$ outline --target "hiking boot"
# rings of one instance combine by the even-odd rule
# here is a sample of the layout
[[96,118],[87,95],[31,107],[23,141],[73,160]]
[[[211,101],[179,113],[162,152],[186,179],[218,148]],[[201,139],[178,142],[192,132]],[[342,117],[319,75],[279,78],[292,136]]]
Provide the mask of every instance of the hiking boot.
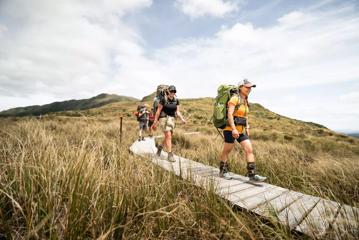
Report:
[[267,178],[268,177],[261,176],[257,174],[256,173],[256,166],[254,162],[248,162],[247,165],[247,176],[248,176],[250,181],[261,182],[265,181]]
[[220,172],[219,175],[219,177],[224,179],[229,180],[233,179],[233,175],[231,173],[227,172]]
[[169,152],[168,155],[168,159],[166,159],[170,162],[175,162],[175,160],[172,152]]
[[138,141],[141,141],[141,137],[140,138],[139,136]]
[[228,163],[224,162],[221,161],[220,164],[220,168],[219,177],[221,178],[225,178],[223,179],[229,180],[233,178],[232,174],[229,173],[229,167]]
[[144,141],[145,141],[145,138],[143,136],[141,140]]
[[157,155],[159,158],[161,155],[161,151],[162,153],[163,146],[159,145],[157,148],[156,156]]
[[249,176],[249,179],[250,181],[261,182],[265,181],[267,178],[268,177],[261,176],[257,174],[251,176]]

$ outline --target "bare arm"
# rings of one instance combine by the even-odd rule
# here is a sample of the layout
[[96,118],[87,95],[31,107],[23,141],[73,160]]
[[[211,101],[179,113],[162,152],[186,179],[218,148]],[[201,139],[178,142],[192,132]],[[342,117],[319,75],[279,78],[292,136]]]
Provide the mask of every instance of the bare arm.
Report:
[[156,124],[157,123],[161,112],[163,108],[163,105],[159,103],[158,106],[157,110],[155,114],[154,124]]
[[228,111],[227,115],[229,124],[232,130],[232,135],[236,140],[239,136],[239,134],[234,123],[234,119],[233,114],[235,109],[235,105],[230,103],[228,107]]
[[177,117],[178,115],[183,123],[186,123],[186,120],[185,120],[180,112],[180,107],[181,106],[177,105],[177,110],[176,111]]
[[236,129],[234,122],[234,118],[233,115],[235,107],[235,105],[233,104],[229,104],[227,116],[230,127],[231,127],[232,131]]

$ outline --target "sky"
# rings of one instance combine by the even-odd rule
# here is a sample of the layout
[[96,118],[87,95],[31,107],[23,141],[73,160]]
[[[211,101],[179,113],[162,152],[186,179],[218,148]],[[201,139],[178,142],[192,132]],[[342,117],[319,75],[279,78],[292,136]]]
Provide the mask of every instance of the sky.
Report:
[[153,92],[158,84],[174,84],[177,88],[177,97],[182,98],[215,97],[217,87],[222,84],[235,84],[245,78],[258,85],[251,93],[249,101],[258,103],[275,112],[288,117],[321,124],[333,130],[343,132],[359,132],[359,1],[355,0],[271,0],[124,0],[85,1],[77,0],[48,1],[44,0],[0,0],[0,110],[24,106],[45,104],[57,101],[88,98],[104,93],[116,94],[140,98]]

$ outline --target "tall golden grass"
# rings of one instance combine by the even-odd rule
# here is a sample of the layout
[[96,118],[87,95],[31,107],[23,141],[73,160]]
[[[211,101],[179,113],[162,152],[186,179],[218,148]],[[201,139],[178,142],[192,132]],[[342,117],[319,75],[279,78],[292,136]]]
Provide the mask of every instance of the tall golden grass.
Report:
[[[40,120],[30,118],[14,121],[1,119],[0,136],[0,236],[9,239],[304,239],[308,237],[288,231],[286,227],[278,224],[274,217],[268,220],[248,213],[235,211],[212,191],[205,191],[188,182],[184,181],[152,164],[148,159],[137,157],[129,153],[128,148],[136,140],[137,126],[135,120],[126,120],[121,144],[119,140],[119,122],[117,118],[100,116],[71,118],[71,117],[48,117]],[[355,206],[359,206],[359,164],[356,144],[326,140],[319,143],[317,138],[309,139],[305,142],[299,137],[291,135],[292,140],[285,140],[286,133],[279,133],[275,141],[263,137],[268,132],[254,129],[252,134],[259,172],[269,177],[269,183]],[[175,153],[216,167],[222,141],[211,128],[202,123],[202,135],[188,137],[184,136],[179,128],[173,140]],[[234,172],[245,174],[244,154],[239,149],[231,154],[230,161]],[[355,235],[349,232],[344,237],[348,239],[355,239]],[[196,130],[197,124],[190,123],[186,128]]]
[[90,122],[83,119],[66,121],[60,119],[47,121],[28,120],[2,125],[0,142],[1,152],[0,231],[2,237],[10,239],[170,239],[214,239],[223,238],[254,239],[258,236],[269,236],[278,234],[261,226],[260,220],[254,220],[259,224],[253,224],[251,219],[245,215],[235,214],[231,208],[227,208],[225,203],[210,192],[205,192],[189,183],[183,181],[153,165],[144,159],[133,156],[128,153],[128,147],[135,138],[133,131],[126,131],[123,143],[119,144],[118,123],[112,122]]

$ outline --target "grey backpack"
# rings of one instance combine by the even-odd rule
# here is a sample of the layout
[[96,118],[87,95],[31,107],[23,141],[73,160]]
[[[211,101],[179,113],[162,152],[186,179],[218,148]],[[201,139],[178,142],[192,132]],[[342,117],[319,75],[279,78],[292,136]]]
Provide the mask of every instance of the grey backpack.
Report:
[[168,85],[166,85],[160,84],[162,85],[158,85],[155,98],[154,97],[153,104],[153,114],[155,115],[157,111],[158,105],[161,100],[162,99],[164,98],[166,100],[168,93]]

